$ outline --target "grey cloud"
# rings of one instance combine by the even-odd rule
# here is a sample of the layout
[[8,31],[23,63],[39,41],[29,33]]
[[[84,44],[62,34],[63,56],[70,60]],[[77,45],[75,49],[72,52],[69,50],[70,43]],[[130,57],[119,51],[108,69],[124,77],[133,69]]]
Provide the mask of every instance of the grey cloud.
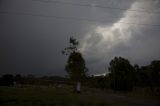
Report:
[[[105,64],[109,64],[110,63],[108,62],[116,56],[122,56],[129,59],[130,60],[132,64],[136,64],[144,65],[149,64],[149,62],[155,59],[159,59],[160,58],[158,54],[160,53],[159,42],[160,37],[159,36],[159,29],[158,31],[159,26],[151,26],[154,25],[159,24],[158,15],[153,15],[155,16],[154,18],[146,15],[146,12],[145,14],[141,14],[141,17],[143,17],[142,22],[141,20],[135,21],[132,16],[131,18],[130,16],[130,12],[126,10],[125,16],[120,18],[114,24],[110,26],[106,26],[99,24],[96,28],[91,31],[96,32],[98,28],[99,29],[98,33],[99,35],[104,37],[104,35],[106,39],[100,41],[100,46],[99,46],[95,43],[90,44],[88,45],[92,45],[92,49],[86,47],[86,51],[84,51],[85,56],[91,58],[88,58],[88,64],[91,65],[93,74],[98,72],[96,70],[101,73],[106,72],[104,69]],[[144,1],[140,3],[137,1],[132,4],[130,10],[143,7],[148,6]],[[134,25],[124,24],[120,24],[117,22],[133,22],[136,24]],[[95,41],[97,39],[94,37],[94,33],[87,34],[89,35],[92,40],[92,35]],[[153,10],[158,7],[151,5],[150,5]],[[141,25],[138,24],[143,24]]]

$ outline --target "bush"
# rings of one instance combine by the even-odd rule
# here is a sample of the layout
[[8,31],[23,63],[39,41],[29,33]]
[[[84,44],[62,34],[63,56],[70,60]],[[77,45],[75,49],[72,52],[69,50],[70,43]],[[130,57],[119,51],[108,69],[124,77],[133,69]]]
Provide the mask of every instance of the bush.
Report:
[[13,75],[9,74],[5,74],[5,76],[4,74],[0,80],[0,85],[3,86],[13,86],[14,84],[14,79]]

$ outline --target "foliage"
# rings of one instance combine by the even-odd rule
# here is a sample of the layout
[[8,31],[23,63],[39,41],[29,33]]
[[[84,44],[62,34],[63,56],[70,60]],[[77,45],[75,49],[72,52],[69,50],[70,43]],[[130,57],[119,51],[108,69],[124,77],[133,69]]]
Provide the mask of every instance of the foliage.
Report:
[[137,69],[135,67],[135,76],[136,74],[135,79],[135,86],[141,86],[139,87],[150,86],[151,84],[151,71],[149,66],[143,66]]
[[133,67],[128,60],[121,57],[116,57],[110,62],[110,66],[109,68],[111,80],[111,85],[112,89],[117,90],[131,90],[133,88],[134,74],[134,69]]
[[69,43],[70,45],[63,50],[62,53],[62,54],[67,55],[69,55],[75,52],[79,52],[78,51],[77,47],[79,43],[75,38],[71,37],[70,36]]
[[151,79],[154,87],[155,86],[159,86],[160,88],[160,61],[158,60],[154,60],[156,61],[152,61],[150,65],[151,71],[152,69],[151,75]]
[[88,76],[86,82],[85,80],[85,85],[89,87],[96,88],[104,89],[109,88],[110,80],[109,75],[104,75],[106,76]]
[[68,59],[67,63],[65,67],[66,70],[70,76],[71,79],[78,80],[85,77],[87,70],[85,64],[85,62],[82,56],[79,52],[74,52],[72,53],[71,53]]
[[13,86],[14,82],[14,78],[13,75],[9,74],[5,74],[5,76],[4,74],[0,80],[0,85],[5,86]]
[[149,87],[151,92],[152,92],[152,95],[160,95],[160,62],[159,60],[156,60],[152,61],[149,65],[140,67],[135,71],[136,78],[135,76],[136,80],[135,78],[136,81],[135,86],[142,87]]
[[83,79],[84,78],[85,78],[87,70],[85,63],[85,62],[84,58],[83,58],[81,53],[78,51],[77,47],[79,43],[78,42],[75,38],[71,37],[69,41],[70,44],[69,47],[65,48],[62,52],[62,54],[67,55],[69,55],[66,66],[65,65],[65,69],[69,75],[71,79],[78,81]]

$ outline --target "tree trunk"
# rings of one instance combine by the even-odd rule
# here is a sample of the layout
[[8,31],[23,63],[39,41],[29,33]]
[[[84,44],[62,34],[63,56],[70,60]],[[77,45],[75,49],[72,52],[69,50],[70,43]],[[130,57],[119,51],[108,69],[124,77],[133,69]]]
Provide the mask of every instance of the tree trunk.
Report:
[[81,91],[81,82],[77,82],[75,88],[75,92],[80,93]]

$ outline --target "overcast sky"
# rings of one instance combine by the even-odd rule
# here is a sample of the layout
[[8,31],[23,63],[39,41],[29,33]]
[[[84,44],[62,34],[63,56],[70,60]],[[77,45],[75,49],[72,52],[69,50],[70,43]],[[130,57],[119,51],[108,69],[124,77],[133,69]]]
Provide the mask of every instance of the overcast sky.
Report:
[[80,44],[79,49],[86,61],[86,64],[89,69],[89,74],[99,74],[106,73],[109,62],[116,56],[121,56],[129,59],[132,64],[146,65],[150,63],[150,61],[160,59],[160,0],[0,0],[0,75],[8,73],[15,74],[53,75],[66,75],[64,68],[67,58],[60,53],[68,44],[69,37],[73,36],[79,40]]

